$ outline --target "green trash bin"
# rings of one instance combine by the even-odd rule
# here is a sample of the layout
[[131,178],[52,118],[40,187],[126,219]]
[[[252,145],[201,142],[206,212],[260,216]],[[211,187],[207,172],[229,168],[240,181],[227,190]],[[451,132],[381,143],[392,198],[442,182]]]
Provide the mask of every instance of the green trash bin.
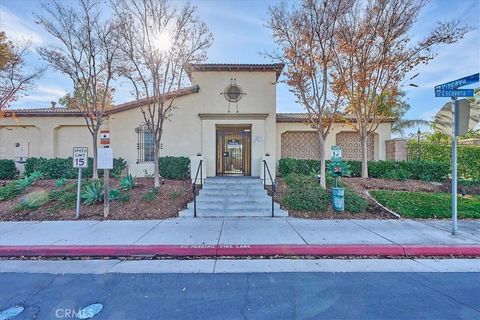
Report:
[[344,211],[344,188],[332,188],[332,201],[334,210],[338,212]]

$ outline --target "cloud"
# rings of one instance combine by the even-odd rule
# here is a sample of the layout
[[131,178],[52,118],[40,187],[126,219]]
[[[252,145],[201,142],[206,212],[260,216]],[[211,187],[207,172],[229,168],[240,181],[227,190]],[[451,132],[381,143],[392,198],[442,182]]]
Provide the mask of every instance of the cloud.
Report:
[[33,46],[41,45],[44,41],[41,35],[35,31],[33,27],[27,23],[22,19],[4,7],[0,5],[0,29],[6,32],[8,38],[16,42],[30,41]]
[[26,102],[46,103],[50,103],[52,101],[56,101],[60,98],[66,95],[66,90],[62,88],[58,87],[50,86],[40,85],[27,96],[22,97],[18,102],[22,104]]

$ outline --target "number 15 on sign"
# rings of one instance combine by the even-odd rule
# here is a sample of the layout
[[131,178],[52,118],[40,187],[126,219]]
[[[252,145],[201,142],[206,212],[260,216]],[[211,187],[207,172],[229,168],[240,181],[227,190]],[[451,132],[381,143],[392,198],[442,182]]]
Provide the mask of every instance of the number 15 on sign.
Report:
[[76,214],[76,218],[78,219],[80,214],[80,200],[81,184],[82,168],[87,168],[88,166],[88,148],[86,147],[74,147],[73,150],[73,167],[78,169],[77,192]]

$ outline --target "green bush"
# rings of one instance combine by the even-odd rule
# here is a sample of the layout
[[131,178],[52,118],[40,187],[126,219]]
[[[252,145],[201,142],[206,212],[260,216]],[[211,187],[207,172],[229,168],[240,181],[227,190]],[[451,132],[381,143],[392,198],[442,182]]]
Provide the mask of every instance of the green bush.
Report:
[[[319,172],[320,166],[320,160],[300,159],[287,158],[283,158],[279,160],[278,170],[281,176],[285,177],[292,173],[295,174],[310,175],[312,171]],[[361,176],[361,161],[344,161],[348,164],[350,171],[350,176],[357,177]],[[327,171],[330,163],[330,160],[326,160],[326,165]]]
[[[58,179],[62,178],[69,179],[73,179],[77,177],[78,169],[74,168],[72,163],[73,161],[71,157],[67,158],[54,158],[48,159],[40,157],[40,158],[31,157],[26,160],[25,167],[25,175],[31,174],[34,171],[41,171],[43,174],[43,179]],[[115,158],[113,162],[113,168],[110,172],[111,177],[116,177],[121,175],[122,170],[126,168],[126,161],[121,158]],[[93,174],[93,158],[88,158],[88,167],[82,170],[82,175],[85,178],[92,178]],[[99,176],[103,177],[103,170],[99,170]]]
[[47,210],[53,213],[64,209],[71,209],[75,208],[77,195],[76,191],[77,183],[71,183],[69,184],[65,184],[53,190],[51,190],[49,196],[50,200],[54,202],[53,206]]
[[12,179],[16,177],[18,173],[15,163],[13,160],[5,159],[0,159],[0,179]]
[[187,157],[179,156],[181,157],[166,156],[159,158],[159,172],[162,177],[168,179],[172,179],[179,180],[188,179],[190,176],[190,159]]
[[369,173],[369,177],[374,178],[382,178],[400,180],[411,179],[429,181],[443,181],[448,178],[449,168],[447,164],[440,162],[412,161],[370,161],[368,165]]
[[368,205],[368,202],[364,198],[359,195],[353,190],[349,188],[345,188],[345,200],[344,198],[345,211],[351,212],[354,213],[359,213],[363,212],[367,209]]
[[[438,162],[446,164],[451,169],[451,144],[446,144],[423,142],[419,143],[414,141],[409,141],[407,145],[409,159],[419,159],[426,162]],[[470,145],[458,145],[458,173],[461,178],[466,179],[480,180],[480,146]]]
[[283,198],[282,202],[288,209],[293,210],[317,212],[325,212],[330,204],[330,194],[324,189],[320,185],[314,177],[295,174],[291,174],[284,178],[289,188],[289,189]]

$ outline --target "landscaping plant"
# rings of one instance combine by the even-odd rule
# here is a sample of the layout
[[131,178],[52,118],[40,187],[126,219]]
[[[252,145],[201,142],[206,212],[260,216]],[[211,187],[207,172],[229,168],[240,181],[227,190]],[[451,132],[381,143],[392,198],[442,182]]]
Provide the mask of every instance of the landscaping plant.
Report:
[[154,187],[152,188],[151,188],[143,195],[142,199],[149,202],[154,201],[157,196],[159,192],[159,188]]
[[0,201],[11,199],[20,194],[28,187],[41,178],[42,174],[41,172],[36,171],[31,174],[19,180],[11,182],[5,186],[0,188]]
[[135,177],[134,177],[130,174],[120,179],[120,190],[129,190],[133,188],[136,184]]
[[41,206],[49,202],[49,195],[48,191],[44,190],[40,190],[38,191],[34,191],[27,194],[23,197],[19,203],[14,206],[14,211],[33,210],[37,209]]
[[13,160],[5,159],[0,159],[0,179],[13,179],[17,176],[18,172],[14,161]]
[[180,157],[166,156],[159,158],[159,172],[161,177],[168,179],[182,180],[190,177],[190,159],[187,157]]
[[90,205],[94,204],[94,203],[103,201],[104,188],[103,181],[97,180],[95,180],[85,185],[81,193],[81,197],[83,200],[83,204]]
[[68,179],[64,178],[58,178],[60,179],[56,179],[55,183],[55,187],[58,188],[59,188],[65,185],[68,181]]

